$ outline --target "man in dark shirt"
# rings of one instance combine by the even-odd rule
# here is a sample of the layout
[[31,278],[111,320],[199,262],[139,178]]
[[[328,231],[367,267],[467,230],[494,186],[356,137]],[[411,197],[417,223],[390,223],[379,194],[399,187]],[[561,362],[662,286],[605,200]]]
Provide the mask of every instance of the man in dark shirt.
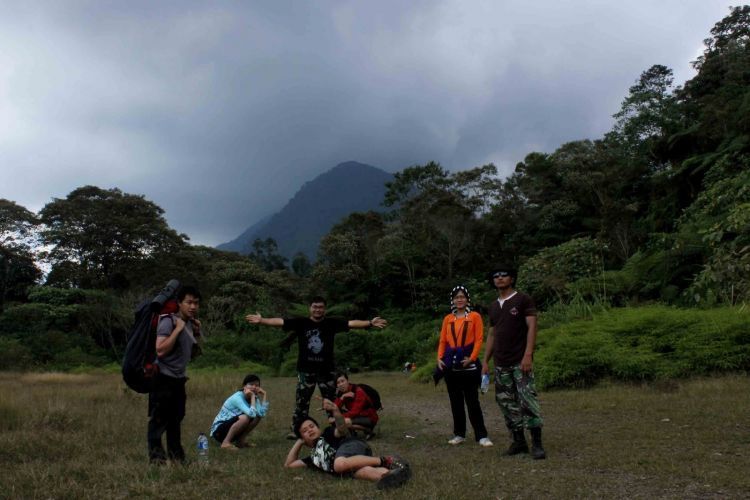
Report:
[[198,290],[191,286],[183,286],[177,291],[178,314],[165,314],[160,317],[157,328],[156,351],[158,358],[159,373],[155,378],[153,388],[149,394],[148,412],[149,416],[147,436],[150,461],[155,464],[164,464],[167,456],[162,445],[162,435],[166,432],[167,449],[169,460],[181,463],[185,461],[185,453],[181,443],[181,423],[185,415],[186,403],[185,385],[187,380],[186,371],[188,363],[192,358],[200,328],[200,322],[197,318],[201,296]]
[[533,299],[529,296],[514,289],[516,272],[511,266],[499,266],[489,274],[491,285],[498,291],[498,299],[489,306],[490,326],[483,365],[483,374],[489,373],[489,361],[494,359],[496,400],[502,411],[506,425],[513,435],[513,441],[506,452],[507,456],[529,452],[524,433],[524,422],[532,437],[532,447],[531,454],[534,459],[544,459],[546,455],[542,443],[541,433],[543,422],[534,383],[533,366],[533,355],[537,332],[537,313]]
[[[376,317],[371,320],[349,320],[325,317],[326,303],[324,297],[316,296],[311,299],[309,318],[264,318],[258,313],[245,316],[248,323],[279,327],[286,331],[294,332],[298,341],[299,351],[297,363],[298,379],[292,425],[293,429],[309,411],[310,400],[317,384],[323,399],[335,400],[336,385],[334,352],[334,340],[335,334],[353,329],[383,328],[388,325],[385,319]],[[293,432],[288,438],[295,439]]]

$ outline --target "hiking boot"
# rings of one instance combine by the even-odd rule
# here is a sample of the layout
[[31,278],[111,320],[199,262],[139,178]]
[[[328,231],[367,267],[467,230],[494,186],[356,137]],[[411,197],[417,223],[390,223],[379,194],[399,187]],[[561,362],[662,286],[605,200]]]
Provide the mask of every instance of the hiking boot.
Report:
[[528,453],[529,449],[526,441],[523,429],[519,430],[513,432],[513,440],[509,447],[505,452],[504,455],[509,456],[515,455],[523,453]]
[[537,460],[546,458],[546,453],[542,445],[542,437],[541,439],[542,430],[540,426],[535,428],[531,428],[530,430],[532,441],[531,455],[533,459]]
[[396,488],[401,486],[409,480],[411,474],[409,468],[399,468],[401,467],[390,470],[379,479],[376,484],[377,489],[382,490]]
[[461,436],[455,436],[449,440],[448,443],[448,444],[455,445],[461,444],[465,442],[465,438]]

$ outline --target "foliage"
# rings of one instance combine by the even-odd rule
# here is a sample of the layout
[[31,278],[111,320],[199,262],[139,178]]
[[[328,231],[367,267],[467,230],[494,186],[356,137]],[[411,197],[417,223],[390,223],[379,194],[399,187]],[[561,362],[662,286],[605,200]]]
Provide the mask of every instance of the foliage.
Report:
[[9,306],[0,316],[0,338],[16,341],[31,352],[30,365],[67,368],[80,364],[98,366],[114,360],[119,360],[120,349],[124,344],[126,332],[132,321],[130,311],[110,295],[102,291],[77,289],[66,290],[49,287],[36,287],[29,294],[30,303]]
[[12,201],[0,198],[0,311],[2,311],[6,300],[23,300],[27,288],[40,279],[41,273],[35,262],[33,248],[38,220],[35,214]]
[[750,301],[750,170],[745,170],[736,175],[721,179],[700,195],[684,216],[684,225],[691,227],[698,227],[703,242],[710,252],[708,260],[696,278],[693,285],[686,293],[697,302],[717,303],[736,303]]
[[118,189],[105,190],[94,186],[86,186],[74,190],[64,199],[54,199],[41,210],[40,219],[44,226],[41,234],[43,242],[51,247],[47,255],[54,267],[51,277],[58,283],[84,287],[97,286],[125,288],[128,283],[128,266],[148,260],[159,254],[167,254],[182,246],[187,236],[178,234],[167,225],[161,208],[141,196],[124,193]]
[[267,271],[282,270],[287,268],[286,258],[279,254],[278,250],[278,246],[275,240],[269,237],[264,240],[258,238],[254,240],[249,257],[256,262],[258,266]]
[[535,360],[537,381],[541,387],[587,386],[608,379],[636,381],[697,376],[727,371],[746,370],[750,369],[750,314],[746,310],[728,307],[704,311],[672,308],[661,306],[614,309],[595,314],[590,319],[561,324],[540,332]]
[[602,255],[607,250],[602,244],[590,238],[580,238],[571,240],[560,245],[542,250],[533,257],[527,260],[519,270],[519,285],[534,297],[538,303],[545,304],[568,297],[571,283],[581,278],[594,279],[603,272]]

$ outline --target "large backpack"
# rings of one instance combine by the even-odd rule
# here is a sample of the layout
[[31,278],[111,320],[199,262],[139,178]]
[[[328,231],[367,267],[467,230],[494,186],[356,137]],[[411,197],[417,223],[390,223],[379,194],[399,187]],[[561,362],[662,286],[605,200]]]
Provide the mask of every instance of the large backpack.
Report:
[[367,384],[362,383],[354,384],[363,389],[376,411],[379,411],[383,409],[382,402],[378,391],[371,386]]
[[160,314],[166,314],[175,313],[178,309],[175,294],[180,285],[178,280],[171,280],[159,294],[152,299],[146,299],[136,308],[135,313],[134,323],[129,334],[122,365],[123,381],[133,390],[140,393],[147,393],[151,391],[154,379],[159,371],[156,353],[156,330]]

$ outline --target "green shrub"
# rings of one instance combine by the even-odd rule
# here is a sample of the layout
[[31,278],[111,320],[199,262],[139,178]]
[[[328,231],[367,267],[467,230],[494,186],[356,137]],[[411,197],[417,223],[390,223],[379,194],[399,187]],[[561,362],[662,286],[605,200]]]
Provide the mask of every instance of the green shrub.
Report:
[[519,283],[521,288],[534,297],[538,304],[543,305],[567,298],[570,293],[569,285],[582,278],[594,278],[602,273],[603,269],[602,257],[606,250],[602,243],[587,237],[574,239],[553,247],[545,248],[529,259],[522,265],[519,271]]
[[96,367],[105,365],[110,361],[107,357],[100,354],[94,354],[85,351],[79,346],[74,346],[55,353],[49,363],[49,367],[58,370],[67,370],[78,367]]
[[701,310],[680,309],[663,306],[614,309],[594,314],[591,319],[571,322],[540,331],[535,362],[535,372],[540,387],[588,386],[608,378],[626,381],[637,381],[703,375],[719,372],[745,370],[750,369],[750,312],[736,308]]
[[0,370],[21,369],[29,369],[33,363],[33,355],[30,349],[15,338],[10,338],[0,337]]

